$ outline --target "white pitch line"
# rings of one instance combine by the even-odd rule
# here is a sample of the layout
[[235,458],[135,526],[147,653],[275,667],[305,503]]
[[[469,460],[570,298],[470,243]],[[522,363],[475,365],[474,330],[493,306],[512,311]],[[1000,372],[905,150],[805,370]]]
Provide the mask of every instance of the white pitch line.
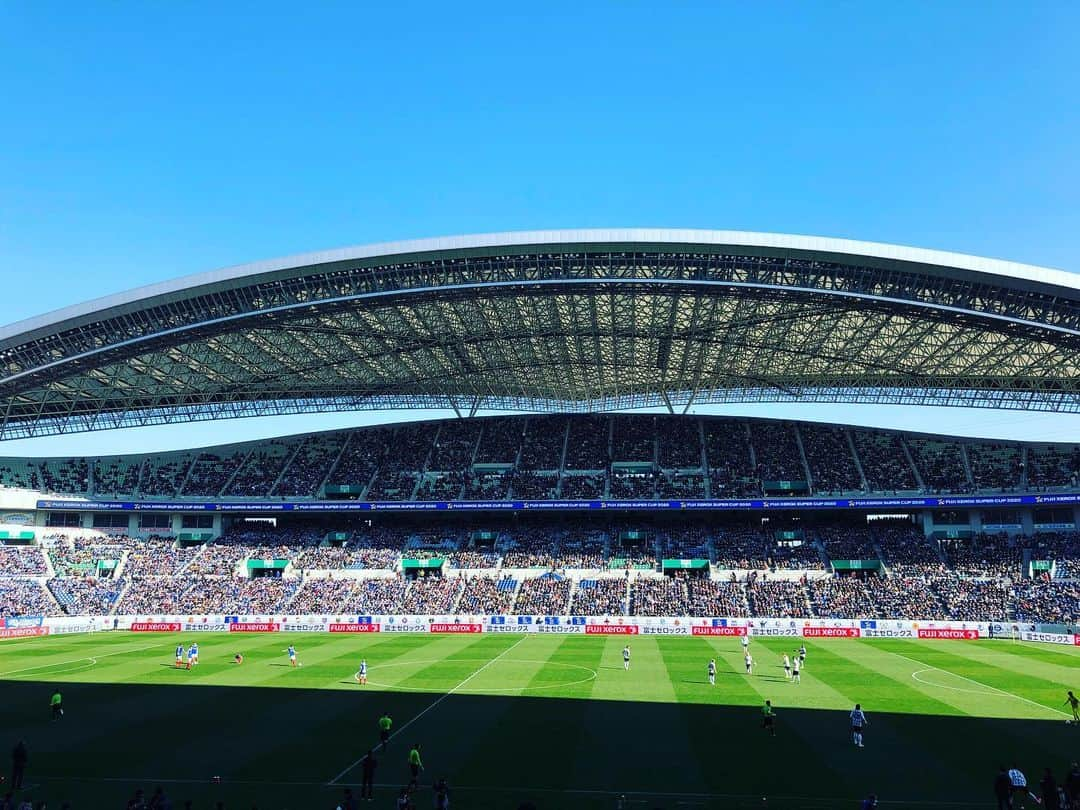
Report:
[[[522,635],[520,639],[501,653],[487,662],[453,688],[438,698],[426,708],[401,726],[392,734],[388,737],[388,741],[393,739],[432,710],[438,706],[449,697],[467,684],[479,674],[513,650],[526,639],[528,635]],[[361,757],[348,766],[327,783],[327,786],[333,786],[344,776],[360,764],[365,757]]]
[[[950,670],[930,665],[925,662],[893,651],[888,651],[892,654],[929,669],[943,672],[1004,696],[1016,699],[1045,710],[1051,711],[1071,718],[1070,714],[1060,710],[1016,694],[978,681]],[[949,689],[950,687],[934,684],[929,684],[913,676],[919,673],[913,673],[912,678],[918,682],[941,688]]]
[[129,650],[122,650],[104,654],[93,657],[89,656],[71,660],[39,665],[0,673],[0,678],[21,673],[47,669],[62,666],[69,664],[75,664],[92,660],[96,664],[98,659],[112,656],[139,652],[161,646],[156,644]]

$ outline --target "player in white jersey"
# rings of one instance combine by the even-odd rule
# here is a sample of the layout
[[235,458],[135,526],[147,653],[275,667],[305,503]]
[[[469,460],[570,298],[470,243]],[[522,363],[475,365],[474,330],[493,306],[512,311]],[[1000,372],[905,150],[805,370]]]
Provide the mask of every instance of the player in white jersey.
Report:
[[362,659],[360,666],[355,675],[356,681],[361,685],[366,685],[367,681],[367,666],[366,659]]
[[710,685],[715,685],[716,669],[716,664],[714,659],[711,659],[708,664],[707,669],[708,678]]
[[792,675],[791,661],[788,655],[784,653],[783,660],[783,666],[785,673],[785,677],[789,680],[791,679]]
[[629,645],[628,644],[623,648],[622,653],[624,664],[624,670],[629,670],[630,666],[630,658],[631,654]]
[[854,744],[858,747],[864,747],[863,742],[863,729],[868,724],[868,720],[861,708],[861,704],[856,704],[850,715],[852,737]]
[[799,656],[795,656],[792,661],[792,682],[795,684],[801,684],[801,679],[800,671],[801,663]]
[[745,653],[744,658],[745,670],[748,675],[752,674],[753,660],[751,655],[748,650]]

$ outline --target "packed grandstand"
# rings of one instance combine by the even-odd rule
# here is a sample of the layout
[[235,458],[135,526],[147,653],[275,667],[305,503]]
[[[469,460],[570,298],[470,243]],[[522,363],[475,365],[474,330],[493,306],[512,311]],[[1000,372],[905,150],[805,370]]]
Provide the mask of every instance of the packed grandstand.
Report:
[[[771,511],[666,515],[639,509],[504,515],[488,511],[438,517],[422,514],[259,516],[265,498],[307,498],[331,509],[357,502],[421,504],[429,498],[505,500],[520,497],[631,498],[663,506],[675,481],[680,498],[763,498],[774,479],[816,494],[868,495],[1057,492],[1075,486],[1080,450],[1075,446],[993,443],[805,423],[637,415],[606,417],[510,417],[432,422],[308,435],[208,450],[138,457],[51,460],[4,459],[0,479],[8,493],[24,490],[65,498],[70,510],[39,510],[41,525],[25,526],[0,547],[0,616],[204,614],[510,615],[694,616],[995,621],[1069,624],[1080,618],[1080,534],[1068,528],[1072,509],[1034,509],[1039,532],[1026,537],[1018,508],[979,509],[980,524],[973,524],[969,510],[936,509],[921,515],[812,514],[774,499]],[[251,505],[254,514],[235,518],[139,511],[92,511],[102,498],[169,498],[179,509],[188,497]],[[898,484],[873,491],[870,480]]]
[[[307,434],[213,448],[97,458],[0,458],[0,616],[306,615],[707,617],[947,620],[1069,625],[1080,617],[1080,446],[967,439],[838,425],[690,415],[691,405],[736,401],[831,401],[907,403],[1077,411],[1080,309],[1075,278],[1066,273],[957,255],[834,240],[727,232],[581,231],[457,238],[344,250],[224,270],[103,299],[0,329],[0,438],[236,416],[357,409],[449,406],[459,418]],[[530,411],[528,416],[475,416],[484,409]],[[602,413],[647,407],[664,413]]]

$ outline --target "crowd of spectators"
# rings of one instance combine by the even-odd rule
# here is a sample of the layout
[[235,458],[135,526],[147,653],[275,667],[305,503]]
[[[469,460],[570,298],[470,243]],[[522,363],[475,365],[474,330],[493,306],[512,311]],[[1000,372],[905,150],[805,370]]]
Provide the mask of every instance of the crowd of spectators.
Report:
[[630,614],[642,616],[679,616],[688,614],[688,601],[687,586],[682,577],[639,577],[632,583],[630,599]]
[[44,576],[47,572],[46,560],[40,546],[10,545],[0,545],[0,576]]
[[806,584],[814,616],[833,618],[854,619],[873,618],[876,614],[876,607],[865,582],[860,578],[846,576],[809,580]]
[[939,620],[948,618],[946,610],[933,585],[933,579],[927,575],[901,573],[895,573],[885,578],[871,578],[868,583],[869,592],[875,603],[875,617],[893,619],[924,619]]
[[0,617],[32,615],[56,615],[60,613],[60,608],[46,593],[39,580],[14,577],[1,577],[0,582]]
[[97,615],[110,613],[126,584],[123,579],[115,580],[111,578],[83,577],[56,577],[46,582],[56,601],[67,615]]
[[[284,497],[309,497],[317,494],[320,486],[329,473],[333,464],[340,454],[349,434],[341,432],[333,432],[309,436],[287,466],[272,492],[273,495]],[[368,483],[365,478],[362,484]]]
[[560,469],[569,420],[566,416],[542,416],[529,418],[525,431],[518,468],[525,471],[556,471]]
[[941,545],[953,570],[966,576],[987,578],[1002,577],[1019,577],[1022,550],[1013,544],[1006,534],[980,534],[969,538],[946,539],[941,541]]
[[508,577],[500,579],[488,576],[474,576],[467,579],[458,606],[458,612],[465,614],[504,614],[509,612],[515,598],[516,581]]
[[383,578],[359,580],[351,593],[345,606],[346,612],[370,615],[400,613],[408,582],[400,576]]
[[810,615],[805,587],[802,582],[789,580],[769,580],[764,577],[758,577],[747,583],[746,589],[748,601],[753,615],[772,617],[805,617]]
[[744,617],[749,613],[745,590],[740,582],[720,582],[702,578],[688,578],[686,582],[687,592],[687,614],[694,616]]
[[862,489],[862,483],[846,433],[843,429],[832,426],[806,424],[799,428],[810,473],[814,492],[818,494],[839,494],[856,491]]
[[1014,588],[1015,618],[1020,621],[1073,624],[1080,621],[1080,583],[1073,582],[1047,581],[1034,580],[1016,584]]
[[765,551],[770,569],[777,570],[819,570],[825,568],[818,545],[805,539],[800,542],[781,541],[774,541],[767,546]]
[[178,547],[173,540],[168,538],[151,537],[136,542],[127,550],[124,566],[124,575],[131,576],[178,575],[202,550],[201,546]]
[[227,577],[202,577],[191,580],[191,584],[180,593],[178,607],[180,613],[211,614],[236,613],[250,615],[282,612],[299,586],[299,580],[274,577],[261,577],[250,579]]
[[229,480],[222,494],[231,497],[266,497],[296,451],[299,441],[294,439],[271,439],[256,445]]
[[547,575],[524,580],[520,586],[514,608],[514,612],[527,615],[566,615],[571,591],[571,583],[569,579],[551,575]]
[[1020,482],[1022,470],[1020,447],[1009,444],[983,444],[969,443],[966,447],[971,474],[976,490],[1003,492],[1016,490]]
[[560,484],[560,498],[569,500],[580,499],[588,500],[603,498],[605,491],[605,476],[601,474],[563,475]]
[[874,546],[874,539],[868,527],[823,527],[818,530],[818,536],[830,560],[848,560],[877,559],[879,555]]
[[943,603],[946,615],[952,620],[965,621],[994,621],[1008,618],[1010,614],[1011,591],[1009,586],[998,580],[974,580],[952,575],[931,578],[930,585]]
[[515,500],[549,500],[554,499],[558,490],[559,478],[558,473],[540,473],[530,470],[518,470],[510,473],[509,492]]
[[766,541],[765,535],[758,529],[724,528],[713,542],[716,555],[716,566],[726,569],[764,569],[769,567],[765,551]]
[[614,499],[634,500],[647,499],[651,500],[655,497],[657,473],[653,472],[642,473],[638,472],[623,472],[613,471],[610,478],[609,498]]
[[851,434],[859,457],[869,490],[873,492],[894,493],[917,490],[918,486],[913,469],[904,450],[902,440],[898,434],[867,430],[854,430]]
[[914,462],[921,474],[926,491],[933,493],[957,493],[970,492],[972,488],[965,469],[962,446],[958,443],[928,439],[908,439],[907,443]]
[[751,443],[754,449],[757,463],[756,476],[762,481],[805,481],[807,477],[795,435],[794,426],[788,423],[774,424],[750,422]]
[[459,595],[461,594],[465,581],[463,577],[449,577],[430,576],[417,579],[411,582],[403,600],[401,612],[407,614],[445,614],[451,612]]
[[584,579],[579,582],[573,599],[572,610],[575,614],[586,615],[622,615],[626,613],[627,599],[627,580],[621,577],[608,577],[597,579]]
[[606,417],[586,416],[571,419],[566,449],[565,470],[603,470],[608,468],[610,460],[609,453],[609,422]]
[[1080,447],[1063,448],[1052,445],[1041,445],[1030,448],[1027,454],[1026,474],[1029,487],[1038,490],[1046,490],[1080,486]]
[[162,613],[167,614],[182,612],[182,594],[199,581],[186,578],[169,576],[153,576],[129,579],[129,584],[118,603],[115,612],[121,614],[145,615]]
[[308,577],[304,579],[287,606],[289,612],[301,614],[334,613],[341,612],[353,591],[356,581],[349,579],[317,578]]
[[210,497],[219,495],[243,461],[246,455],[246,451],[238,451],[228,454],[221,454],[205,451],[198,455],[182,484],[180,494],[186,496],[205,496]]

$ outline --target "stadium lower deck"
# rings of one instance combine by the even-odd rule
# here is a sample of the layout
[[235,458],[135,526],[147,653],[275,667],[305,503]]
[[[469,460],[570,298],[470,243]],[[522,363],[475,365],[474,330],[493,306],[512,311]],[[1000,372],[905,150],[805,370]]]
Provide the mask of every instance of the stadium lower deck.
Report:
[[228,533],[212,541],[184,544],[172,538],[138,538],[92,530],[48,530],[35,544],[0,546],[0,616],[207,614],[386,614],[687,616],[994,621],[1071,625],[1080,615],[1080,534],[1048,531],[1031,537],[982,534],[953,540],[934,540],[902,520],[852,524],[793,521],[777,529],[719,524],[676,525],[565,523],[477,528],[431,523],[370,526],[293,526],[237,521]]
[[[278,808],[335,807],[347,789],[360,793],[361,759],[378,740],[377,719],[386,711],[395,721],[387,753],[377,752],[374,806],[390,807],[409,777],[405,755],[417,743],[425,764],[414,806],[432,807],[431,783],[446,777],[455,808],[606,808],[855,808],[871,791],[889,808],[974,808],[987,806],[998,765],[1021,768],[1034,786],[1046,766],[1062,774],[1075,754],[1080,727],[1068,724],[1064,697],[1080,670],[1080,648],[1001,641],[948,641],[752,638],[753,674],[747,676],[738,638],[633,638],[629,671],[623,665],[624,638],[396,635],[335,637],[325,634],[199,635],[200,662],[191,669],[174,666],[174,647],[191,643],[190,635],[107,632],[6,642],[0,653],[3,728],[8,739],[25,739],[30,755],[23,797],[81,808],[120,808],[141,789],[148,800],[159,786],[175,807]],[[802,642],[808,650],[799,685],[786,678],[781,661]],[[869,718],[863,749],[853,745],[847,715],[860,702]],[[775,738],[762,728],[761,707],[767,698],[776,708]],[[63,695],[64,716],[51,722],[47,699],[55,686]],[[362,658],[369,664],[369,683],[360,687],[354,677]],[[716,686],[710,686],[705,672],[709,659],[717,661]],[[284,651],[294,644],[300,666],[292,667]]]

